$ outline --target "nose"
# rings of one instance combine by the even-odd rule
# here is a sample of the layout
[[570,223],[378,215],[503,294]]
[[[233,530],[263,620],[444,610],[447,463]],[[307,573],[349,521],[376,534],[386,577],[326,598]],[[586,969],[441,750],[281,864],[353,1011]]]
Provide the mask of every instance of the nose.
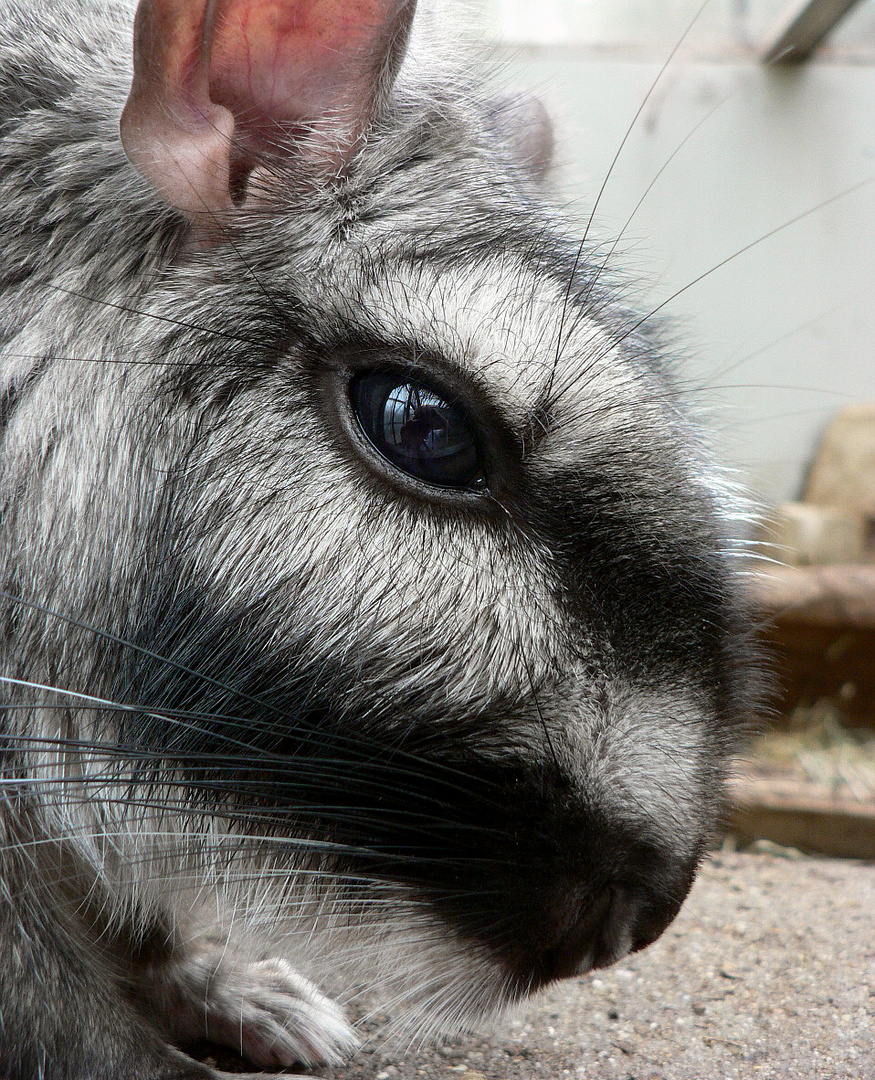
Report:
[[688,892],[694,877],[694,866],[676,866],[671,873],[665,871],[648,881],[618,880],[597,888],[569,880],[557,884],[544,899],[541,909],[543,920],[542,932],[530,938],[511,960],[510,966],[520,987],[528,991],[535,990],[553,981],[582,974],[590,970],[611,965],[630,953],[644,948],[656,940],[673,920]]

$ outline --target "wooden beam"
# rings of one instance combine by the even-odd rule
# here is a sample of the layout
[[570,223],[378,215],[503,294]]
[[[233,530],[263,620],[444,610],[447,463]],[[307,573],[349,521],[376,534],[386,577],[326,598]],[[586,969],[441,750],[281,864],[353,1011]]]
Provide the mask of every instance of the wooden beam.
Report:
[[771,620],[784,624],[803,624],[838,630],[862,629],[875,630],[875,564],[840,565],[801,567],[775,566],[752,572],[750,586],[757,609]]
[[773,34],[763,56],[764,63],[784,64],[799,63],[808,59],[814,50],[828,35],[842,18],[857,4],[860,0],[795,0],[783,17],[778,28]]
[[831,700],[847,724],[875,728],[875,564],[804,567],[771,567],[752,576],[750,592],[759,615],[758,638],[765,651],[767,667],[775,676],[772,703],[785,718],[799,705],[810,706],[821,699]]
[[766,778],[735,780],[730,789],[732,809],[728,821],[730,830],[745,844],[762,838],[786,846],[837,857],[875,860],[875,805],[848,798],[840,798],[816,791],[816,785],[790,781],[782,782]]

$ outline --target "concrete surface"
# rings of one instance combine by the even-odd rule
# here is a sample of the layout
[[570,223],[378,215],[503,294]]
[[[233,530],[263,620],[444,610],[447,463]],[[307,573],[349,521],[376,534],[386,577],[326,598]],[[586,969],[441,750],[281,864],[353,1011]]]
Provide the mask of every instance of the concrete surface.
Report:
[[533,1077],[624,1080],[875,1080],[875,864],[723,853],[712,858],[675,923],[655,946],[612,969],[553,987],[491,1032],[462,1038],[422,1053],[391,1055],[372,1042],[348,1068],[324,1072],[334,1080],[528,1080]]

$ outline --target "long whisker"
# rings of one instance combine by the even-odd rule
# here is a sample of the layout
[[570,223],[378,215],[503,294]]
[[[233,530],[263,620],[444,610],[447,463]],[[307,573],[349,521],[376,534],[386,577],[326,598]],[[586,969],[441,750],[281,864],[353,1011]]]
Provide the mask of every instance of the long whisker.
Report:
[[[562,355],[564,344],[563,333],[568,311],[572,289],[576,279],[579,266],[585,250],[590,231],[605,191],[623,151],[645,108],[653,93],[682,45],[711,0],[704,0],[666,58],[656,76],[649,87],[627,127],[604,176],[588,217],[567,281],[556,337],[554,368],[554,373]],[[549,399],[552,395],[552,372],[544,396]]]
[[672,293],[626,329],[614,343],[618,345],[636,333],[638,329],[679,297],[726,266],[775,236],[817,213],[836,202],[850,196],[875,182],[875,175],[865,178],[847,187],[817,204],[784,221],[728,255]]
[[47,286],[55,291],[105,307],[129,314],[135,314],[184,329],[193,330],[247,345],[257,349],[261,348],[261,342],[239,334],[235,334],[213,327],[207,327],[190,322],[138,308],[131,305],[114,302],[102,297],[91,296],[62,286],[52,284]]

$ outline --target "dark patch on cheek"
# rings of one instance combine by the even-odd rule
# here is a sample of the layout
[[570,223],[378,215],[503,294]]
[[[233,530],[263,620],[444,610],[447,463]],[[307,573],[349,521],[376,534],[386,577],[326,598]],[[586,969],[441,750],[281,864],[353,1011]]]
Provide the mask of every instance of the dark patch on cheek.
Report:
[[[549,753],[535,755],[515,745],[508,733],[528,714],[534,727],[539,721],[530,700],[468,702],[456,708],[413,692],[400,701],[365,662],[348,672],[290,643],[283,658],[271,657],[267,642],[253,642],[251,613],[236,622],[205,611],[202,604],[195,619],[176,609],[172,624],[197,629],[195,635],[151,639],[150,652],[174,657],[173,665],[140,654],[139,670],[129,671],[125,699],[145,707],[122,715],[125,753],[142,764],[132,786],[132,797],[178,804],[182,811],[235,818],[243,834],[277,838],[277,853],[291,836],[290,874],[299,861],[341,875],[353,896],[381,881],[408,885],[458,936],[488,950],[520,992],[573,972],[591,953],[593,963],[609,963],[622,917],[634,946],[645,944],[669,922],[685,892],[698,852],[674,855],[657,838],[587,794],[585,776],[566,774]],[[239,656],[245,631],[250,650]],[[171,765],[179,779],[166,780]]]
[[697,687],[706,706],[717,716],[738,716],[741,709],[739,672],[744,665],[742,616],[734,596],[734,586],[719,550],[721,542],[711,505],[691,491],[680,473],[664,466],[656,477],[638,468],[640,490],[635,491],[636,471],[630,468],[632,480],[620,487],[604,477],[558,476],[531,491],[537,525],[557,557],[554,562],[556,595],[569,620],[589,642],[603,642],[602,662],[607,673],[658,691]]

